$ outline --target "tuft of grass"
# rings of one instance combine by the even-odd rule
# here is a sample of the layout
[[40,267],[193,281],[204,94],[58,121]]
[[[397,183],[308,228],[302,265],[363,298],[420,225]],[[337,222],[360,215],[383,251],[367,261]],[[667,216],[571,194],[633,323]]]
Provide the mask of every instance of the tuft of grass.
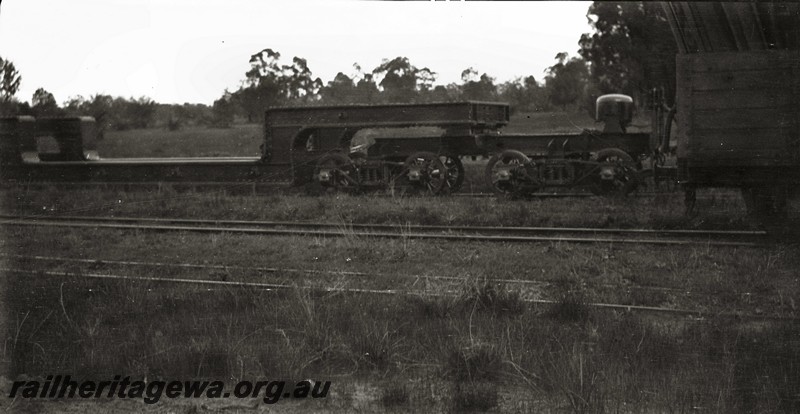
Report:
[[547,354],[544,363],[545,378],[553,388],[559,390],[561,395],[568,403],[572,412],[577,413],[591,413],[604,412],[605,408],[604,369],[601,359],[587,343],[577,342],[566,348],[562,348],[559,354]]
[[526,304],[517,292],[505,289],[483,278],[477,278],[471,284],[468,280],[466,287],[462,291],[457,300],[465,310],[473,309],[488,312],[495,316],[513,316],[522,314],[526,309]]
[[637,371],[637,373],[657,375],[671,368],[681,357],[681,348],[676,338],[678,334],[645,322],[641,319],[629,314],[618,315],[607,313],[594,313],[592,317],[593,330],[603,333],[597,339],[597,346],[605,357],[612,359],[624,369]]
[[487,381],[496,380],[499,376],[503,360],[495,347],[485,344],[478,344],[468,347],[453,349],[451,350],[446,362],[446,376],[457,381]]
[[497,407],[499,398],[498,387],[496,383],[486,382],[459,381],[454,384],[451,398],[452,410],[457,413],[466,412],[485,412]]
[[393,381],[382,387],[380,393],[380,402],[384,408],[395,408],[404,406],[408,404],[410,399],[409,396],[409,392],[405,384],[399,381]]
[[404,340],[398,333],[398,329],[391,329],[387,323],[380,325],[370,321],[359,321],[359,330],[363,333],[359,334],[354,334],[357,339],[355,349],[359,355],[364,367],[386,375],[397,363],[397,358],[401,353],[404,346]]
[[549,318],[565,322],[584,322],[588,320],[591,313],[590,307],[586,305],[586,302],[580,293],[573,292],[569,292],[562,295],[560,299],[549,308],[545,315]]

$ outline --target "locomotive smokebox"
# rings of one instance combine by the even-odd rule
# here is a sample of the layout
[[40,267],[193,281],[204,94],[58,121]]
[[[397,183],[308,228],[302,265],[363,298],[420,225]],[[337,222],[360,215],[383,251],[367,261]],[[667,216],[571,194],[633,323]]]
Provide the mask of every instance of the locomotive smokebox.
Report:
[[621,94],[607,94],[599,97],[596,102],[596,115],[595,120],[605,123],[603,133],[624,133],[627,126],[631,123],[633,116],[633,100],[630,96]]

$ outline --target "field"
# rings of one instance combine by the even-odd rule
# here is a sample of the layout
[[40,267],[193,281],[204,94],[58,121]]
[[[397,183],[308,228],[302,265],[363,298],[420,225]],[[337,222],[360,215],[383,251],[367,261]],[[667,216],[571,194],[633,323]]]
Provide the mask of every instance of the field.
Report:
[[[260,156],[259,146],[263,138],[261,126],[257,124],[239,124],[231,128],[219,129],[201,127],[187,128],[176,131],[161,129],[114,131],[106,132],[105,138],[98,143],[98,151],[101,156],[110,158],[119,157],[157,157],[180,156]],[[579,132],[584,129],[601,128],[586,113],[568,113],[556,112],[554,113],[523,113],[514,115],[503,131],[507,133],[527,133],[532,131],[565,133],[572,132]],[[637,125],[643,125],[648,122],[643,116],[634,120],[631,132],[639,132]]]
[[[65,400],[4,398],[1,408],[24,411],[262,412],[275,410],[293,412],[797,412],[800,408],[800,332],[797,322],[799,247],[790,240],[758,247],[656,246],[613,244],[444,242],[407,239],[384,240],[355,234],[339,237],[262,236],[3,226],[2,267],[28,272],[4,272],[5,316],[4,376],[0,385],[7,394],[11,381],[63,374],[100,381],[121,375],[143,380],[220,380],[230,385],[242,380],[332,381],[327,398],[277,401],[273,406],[251,398],[164,399],[153,405],[134,399]],[[190,192],[44,189],[6,189],[0,202],[3,214],[52,214],[333,222],[345,230],[353,223],[493,225],[673,229],[757,229],[736,192],[709,190],[700,193],[697,215],[685,217],[679,192],[648,197],[512,200],[490,198],[357,196],[331,194],[315,197],[289,192],[261,196]],[[108,134],[98,149],[103,156],[258,155],[259,127],[241,126],[227,130],[135,131]],[[509,128],[539,128],[545,132],[593,125],[575,115],[536,114],[517,117]],[[252,287],[177,285],[163,282],[84,278],[92,274],[291,285],[290,289],[260,289]],[[689,313],[610,309],[604,304],[694,311]]]

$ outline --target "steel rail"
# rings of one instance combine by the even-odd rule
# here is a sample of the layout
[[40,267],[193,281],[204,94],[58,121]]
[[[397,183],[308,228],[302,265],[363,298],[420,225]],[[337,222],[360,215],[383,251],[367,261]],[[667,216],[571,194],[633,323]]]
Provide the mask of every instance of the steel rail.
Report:
[[671,246],[684,245],[739,247],[761,247],[767,244],[749,241],[732,241],[685,239],[660,239],[601,237],[526,236],[471,234],[454,234],[414,232],[402,230],[398,232],[380,232],[356,231],[352,229],[342,228],[334,230],[265,228],[183,225],[134,224],[99,222],[76,222],[68,220],[27,218],[29,219],[10,219],[0,220],[1,226],[27,226],[77,228],[86,228],[172,232],[225,233],[280,236],[345,237],[358,237],[400,239],[417,239],[451,241],[496,242],[547,242],[570,243],[608,243]]
[[[63,182],[57,181],[7,182],[0,183],[0,188],[23,187],[50,187],[54,186],[63,187],[111,188],[116,187],[140,188],[185,187],[212,187],[223,190],[228,189],[233,190],[239,188],[246,189],[254,187],[258,189],[267,189],[277,191],[283,190],[298,192],[304,191],[303,187],[293,186],[291,182],[284,179],[266,180],[257,181],[156,181],[152,182],[140,181],[67,181]],[[520,199],[557,198],[579,198],[602,197],[590,193],[578,192],[561,193],[557,192],[541,192],[526,195]],[[491,198],[504,197],[488,192],[454,192],[441,195],[463,198]],[[628,197],[642,198],[665,194],[674,194],[671,192],[640,192],[629,194]],[[387,197],[398,197],[378,191],[368,193],[372,196]]]
[[[440,297],[457,297],[456,292],[442,291],[434,293],[393,289],[370,289],[290,285],[286,284],[255,282],[239,282],[202,279],[164,278],[140,276],[131,276],[100,273],[78,273],[34,270],[0,267],[0,271],[9,273],[97,279],[128,281],[201,285],[211,288],[239,288],[262,289],[270,291],[277,290],[299,289],[332,293],[345,293]],[[726,317],[755,320],[781,320],[796,321],[800,318],[774,315],[759,315],[724,312],[713,312],[700,310],[617,304],[613,303],[600,303],[588,302],[580,305],[595,308],[613,310],[662,313],[693,316],[697,318],[716,317]],[[519,299],[525,303],[555,305],[560,301],[541,299]]]
[[202,219],[131,217],[85,216],[58,216],[48,215],[30,216],[8,215],[0,214],[0,219],[21,220],[58,220],[88,222],[152,223],[160,224],[164,223],[179,224],[229,226],[239,225],[257,227],[301,228],[363,229],[384,231],[388,230],[450,232],[518,233],[609,234],[690,236],[694,237],[737,236],[758,237],[769,235],[766,231],[728,230],[657,229],[592,228],[546,227],[498,226],[465,226],[441,225],[384,224],[356,223],[332,223],[316,222],[241,220],[218,219]]
[[[349,276],[358,277],[368,277],[389,276],[380,273],[337,270],[327,270],[269,267],[210,264],[178,263],[120,260],[96,259],[85,259],[49,256],[9,254],[0,253],[0,257],[5,257],[26,260],[48,261],[68,263],[80,263],[96,265],[158,267],[165,267],[189,269],[201,269],[251,271],[269,273],[292,273],[316,275]],[[710,295],[716,294],[716,291],[704,291],[700,290],[690,291],[682,289],[658,286],[638,285],[623,285],[604,283],[595,286],[607,288],[662,291],[689,295],[693,294]],[[496,283],[510,285],[529,285],[541,287],[549,287],[553,283],[546,281],[518,279],[490,278],[477,277],[475,281]],[[421,280],[439,280],[468,282],[469,278],[455,276],[408,274],[394,274],[391,276]]]
[[[281,273],[320,274],[338,276],[351,276],[360,277],[385,276],[374,272],[366,272],[288,268],[227,265],[214,264],[172,263],[137,261],[127,261],[99,259],[84,259],[48,256],[5,254],[0,252],[0,257],[8,257],[26,260],[55,261],[70,263],[82,263],[100,265],[144,266],[157,267],[167,267],[191,269],[239,270],[269,273]],[[480,278],[481,281],[509,284],[549,285],[549,282],[544,281],[513,279],[491,278]],[[454,276],[403,274],[395,274],[394,277],[456,281],[466,281],[466,278]]]

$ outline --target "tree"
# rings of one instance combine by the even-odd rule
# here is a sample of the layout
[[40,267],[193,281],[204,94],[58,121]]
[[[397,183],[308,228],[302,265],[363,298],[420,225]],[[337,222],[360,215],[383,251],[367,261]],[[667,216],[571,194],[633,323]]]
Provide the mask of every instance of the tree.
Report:
[[319,97],[319,92],[323,85],[321,79],[313,77],[305,59],[298,57],[294,57],[291,65],[280,65],[280,52],[268,48],[250,56],[250,70],[246,72],[246,79],[238,91],[232,94],[231,99],[241,110],[250,122],[262,116],[264,110],[271,106],[280,106],[288,103],[303,104],[317,101]]
[[589,8],[587,15],[595,33],[581,35],[579,53],[591,66],[591,81],[601,93],[623,93],[633,96],[637,102],[642,102],[642,97],[647,95],[652,88],[664,88],[668,103],[674,102],[675,76],[675,57],[677,49],[663,9],[660,4],[647,2],[612,2],[596,1]]
[[320,90],[320,95],[323,102],[327,104],[333,104],[352,103],[356,97],[356,87],[351,78],[341,72],[338,72],[334,79]]
[[244,111],[249,122],[259,118],[267,107],[280,105],[284,100],[285,94],[285,88],[282,84],[281,69],[279,65],[280,53],[267,48],[251,56],[249,61],[251,68],[246,74],[246,85],[240,89],[234,99]]
[[380,102],[380,92],[374,78],[373,73],[364,73],[361,66],[354,62],[353,67],[356,73],[354,74],[353,79],[355,86],[355,97],[352,103],[363,103],[367,104]]
[[581,98],[584,96],[588,81],[588,69],[585,61],[575,57],[568,59],[568,53],[562,52],[556,55],[556,58],[559,62],[547,69],[547,75],[545,81],[549,94],[551,103],[565,110],[567,105],[575,104],[581,102]]
[[226,90],[224,95],[213,103],[212,110],[212,126],[223,128],[229,128],[232,123],[233,123],[235,111],[234,104],[231,99],[231,94]]
[[106,130],[110,127],[110,114],[113,98],[109,95],[96,94],[87,99],[82,96],[74,97],[64,103],[64,110],[69,114],[75,116],[91,116],[95,118],[97,129],[98,139],[102,139]]
[[294,57],[291,65],[281,67],[282,71],[282,79],[285,84],[285,92],[288,99],[297,102],[310,102],[318,99],[318,93],[322,86],[322,80],[319,78],[313,79],[311,70],[308,68],[306,60],[298,57]]
[[436,74],[427,68],[420,69],[412,65],[407,57],[398,57],[391,60],[384,59],[381,65],[375,68],[372,73],[375,77],[382,79],[379,83],[385,97],[388,102],[408,103],[415,102],[418,98],[418,92],[426,92],[431,90],[432,85],[436,78]]
[[545,88],[539,85],[533,76],[528,76],[524,78],[518,78],[499,85],[499,98],[509,103],[512,111],[529,112],[548,109],[549,105],[548,98]]
[[157,103],[150,98],[143,96],[137,99],[132,98],[128,103],[126,113],[130,121],[133,128],[146,128],[151,126]]
[[21,77],[13,63],[0,57],[0,100],[3,102],[10,102],[20,87],[21,81]]
[[53,94],[42,88],[38,88],[33,94],[31,102],[31,108],[35,117],[49,117],[61,115],[63,112],[58,106]]
[[436,85],[426,96],[426,102],[455,102],[460,100],[462,92],[460,85],[452,83],[445,86],[443,85]]
[[135,128],[146,128],[152,126],[155,112],[157,105],[152,99],[143,96],[137,99],[131,97],[130,100],[120,97],[114,98],[110,103],[108,111],[108,123],[114,130],[123,130]]
[[496,99],[497,93],[497,89],[494,83],[494,79],[490,77],[485,73],[479,76],[477,71],[471,67],[461,72],[461,78],[464,83],[462,87],[462,99],[469,100],[490,101]]

